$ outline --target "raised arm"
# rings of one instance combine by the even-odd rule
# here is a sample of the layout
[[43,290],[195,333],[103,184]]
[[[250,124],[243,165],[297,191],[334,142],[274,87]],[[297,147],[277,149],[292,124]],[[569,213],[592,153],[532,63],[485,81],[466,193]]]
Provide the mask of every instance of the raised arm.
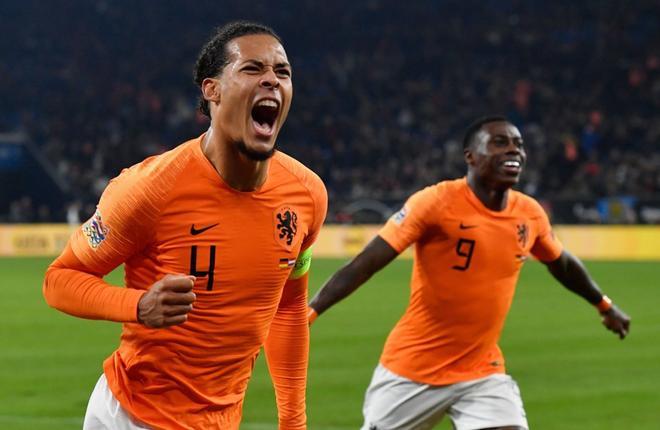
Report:
[[590,276],[581,261],[565,249],[558,258],[550,262],[544,263],[552,275],[565,287],[571,291],[579,295],[593,305],[597,307],[602,316],[602,321],[604,326],[611,331],[617,334],[622,340],[628,334],[630,325],[630,317],[613,304],[609,298],[602,293],[595,282]]
[[394,259],[399,253],[379,236],[376,236],[360,253],[333,275],[331,277],[316,294],[310,303],[310,322],[330,307],[350,294],[363,284],[375,273],[384,267]]

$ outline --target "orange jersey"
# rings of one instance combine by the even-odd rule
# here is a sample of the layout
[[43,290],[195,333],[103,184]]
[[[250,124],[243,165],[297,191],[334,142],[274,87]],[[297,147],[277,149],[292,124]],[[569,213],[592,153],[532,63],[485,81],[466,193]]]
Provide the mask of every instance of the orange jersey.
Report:
[[509,191],[506,209],[498,212],[487,209],[476,196],[464,179],[440,182],[412,195],[401,211],[392,216],[378,234],[400,253],[414,242],[415,248],[410,300],[407,310],[390,334],[381,357],[381,363],[393,372],[415,381],[435,385],[444,385],[504,372],[504,360],[497,343],[513,298],[516,283],[523,264],[530,253],[543,261],[552,261],[560,256],[562,248],[552,233],[547,215],[535,200],[519,192]]
[[[101,198],[96,214],[71,237],[70,246],[86,272],[102,276],[125,262],[125,289],[107,287],[100,290],[125,293],[120,299],[111,297],[97,309],[78,309],[58,299],[58,285],[65,285],[67,274],[47,276],[44,290],[58,308],[75,315],[124,321],[119,348],[104,362],[104,371],[112,391],[123,407],[136,419],[156,428],[179,429],[238,428],[242,402],[257,354],[269,335],[282,329],[270,327],[280,305],[287,282],[298,255],[315,241],[325,217],[327,206],[326,190],[318,176],[289,156],[278,152],[270,159],[266,182],[255,192],[241,192],[228,187],[201,151],[201,136],[159,156],[152,157],[124,171],[110,183]],[[152,329],[136,322],[137,300],[153,283],[169,273],[195,275],[195,301],[186,323],[163,329]],[[285,413],[297,415],[298,428],[304,428],[304,395],[307,360],[306,288],[295,296],[298,303],[294,317],[300,354],[294,364],[298,368],[279,386],[299,391],[296,404]],[[286,363],[273,363],[268,355],[271,373],[286,370]],[[287,355],[284,351],[274,351],[274,360]]]

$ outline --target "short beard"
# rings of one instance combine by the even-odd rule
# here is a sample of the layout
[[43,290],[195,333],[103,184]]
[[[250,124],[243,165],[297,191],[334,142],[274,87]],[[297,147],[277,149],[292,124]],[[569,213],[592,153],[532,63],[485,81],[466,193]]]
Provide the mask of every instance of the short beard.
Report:
[[244,141],[239,141],[235,143],[239,152],[244,155],[249,159],[253,161],[263,161],[267,160],[272,157],[277,149],[277,144],[275,143],[272,148],[268,151],[264,152],[256,151],[247,147]]

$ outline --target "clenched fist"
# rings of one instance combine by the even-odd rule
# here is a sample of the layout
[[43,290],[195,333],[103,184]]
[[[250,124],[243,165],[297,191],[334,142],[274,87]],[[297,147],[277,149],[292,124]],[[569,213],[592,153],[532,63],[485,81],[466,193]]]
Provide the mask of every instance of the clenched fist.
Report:
[[630,330],[630,317],[613,304],[610,309],[601,313],[602,321],[603,325],[609,330],[619,335],[620,339],[624,339]]
[[195,279],[195,276],[185,275],[175,275],[169,274],[164,277],[152,285],[150,289],[142,296],[138,304],[138,321],[148,327],[155,328],[161,328],[181,324],[187,320],[187,315],[192,309],[196,297],[192,290]]

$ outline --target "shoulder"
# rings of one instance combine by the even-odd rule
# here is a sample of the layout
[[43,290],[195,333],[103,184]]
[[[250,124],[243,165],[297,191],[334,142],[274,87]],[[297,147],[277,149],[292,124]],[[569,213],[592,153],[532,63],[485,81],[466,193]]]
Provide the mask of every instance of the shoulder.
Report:
[[534,198],[521,192],[515,190],[511,190],[511,198],[514,199],[516,211],[519,211],[525,214],[531,218],[535,219],[547,217],[545,210],[539,202]]
[[299,186],[308,191],[314,200],[327,200],[327,192],[324,184],[322,180],[317,174],[300,162],[287,154],[278,151],[272,158],[274,170],[273,174],[278,177],[278,182],[290,183],[293,186]]
[[455,198],[457,195],[464,194],[468,186],[465,178],[459,178],[461,179],[446,180],[438,183],[434,185],[436,192],[437,196],[443,198],[448,197]]
[[105,207],[124,208],[125,212],[135,212],[144,213],[149,220],[154,216],[166,202],[177,181],[182,177],[192,157],[193,152],[189,141],[175,148],[162,154],[150,157],[124,170],[116,177],[111,180],[102,195],[99,203]]
[[182,174],[188,164],[191,160],[193,155],[192,144],[195,141],[189,141],[180,145],[173,149],[158,155],[149,157],[138,163],[123,170],[118,176],[111,180],[111,183],[115,182],[124,183],[131,185],[138,183],[148,184],[161,182],[166,183],[175,181],[178,176]]
[[441,210],[453,201],[454,203],[457,195],[462,192],[462,187],[461,180],[449,180],[439,182],[433,185],[428,186],[414,193],[409,199],[410,203],[431,209]]

